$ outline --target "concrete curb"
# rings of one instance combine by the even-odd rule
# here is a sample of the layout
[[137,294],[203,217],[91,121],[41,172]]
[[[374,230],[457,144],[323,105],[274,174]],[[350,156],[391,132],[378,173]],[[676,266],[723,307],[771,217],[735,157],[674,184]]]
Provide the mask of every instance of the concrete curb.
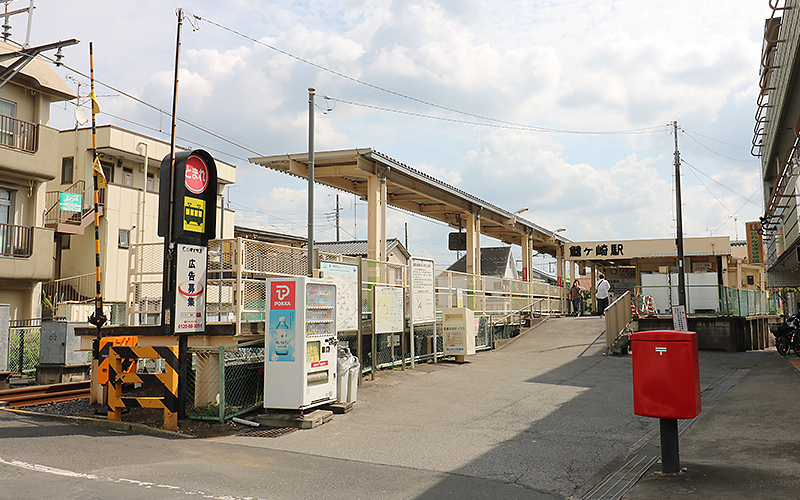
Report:
[[183,434],[179,432],[155,428],[137,423],[112,421],[75,416],[38,413],[24,410],[5,408],[0,407],[0,410],[32,417],[37,417],[68,422],[95,427],[113,429],[163,437],[191,439],[195,439],[194,436]]

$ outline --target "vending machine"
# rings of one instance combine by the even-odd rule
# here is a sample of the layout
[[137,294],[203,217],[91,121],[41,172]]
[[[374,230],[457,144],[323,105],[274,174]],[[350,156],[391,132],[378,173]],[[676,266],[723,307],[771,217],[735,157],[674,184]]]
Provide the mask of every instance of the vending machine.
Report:
[[265,325],[264,408],[297,409],[302,410],[337,400],[336,374],[337,370],[336,285],[329,280],[303,277],[273,278],[267,280],[267,307]]

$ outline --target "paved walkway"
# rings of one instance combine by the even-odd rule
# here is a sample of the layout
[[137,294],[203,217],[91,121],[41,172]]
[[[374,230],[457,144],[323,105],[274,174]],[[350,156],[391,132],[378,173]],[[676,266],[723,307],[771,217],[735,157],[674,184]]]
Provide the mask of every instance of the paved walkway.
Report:
[[633,488],[621,498],[628,500],[695,499],[711,500],[800,499],[800,434],[797,430],[800,413],[800,373],[787,359],[780,357],[773,348],[766,356],[757,353],[762,359],[745,374],[743,378],[712,406],[701,413],[680,439],[681,466],[686,470],[676,475],[660,474],[661,464],[655,464]]
[[[417,369],[384,373],[361,389],[354,411],[309,432],[297,432],[275,439],[232,436],[218,439],[227,443],[357,461],[448,473],[448,478],[427,490],[420,498],[498,498],[490,492],[471,490],[463,479],[471,478],[494,481],[497,487],[518,486],[518,498],[579,498],[620,465],[615,462],[652,439],[658,420],[633,415],[630,357],[604,357],[603,321],[593,317],[552,319],[524,334],[500,351],[485,352],[469,357],[469,364],[442,363],[417,365]],[[751,368],[770,358],[769,352],[727,353],[703,352],[701,356],[701,388],[709,389],[743,368]]]

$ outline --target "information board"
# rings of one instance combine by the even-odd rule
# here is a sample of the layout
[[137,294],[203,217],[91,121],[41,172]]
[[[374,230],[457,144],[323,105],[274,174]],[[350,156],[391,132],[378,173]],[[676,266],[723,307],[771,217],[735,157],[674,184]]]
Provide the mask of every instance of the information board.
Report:
[[402,287],[382,286],[375,286],[373,289],[373,315],[374,333],[378,334],[385,333],[402,332],[404,328],[404,291]]
[[410,315],[413,322],[418,323],[434,321],[435,317],[434,260],[412,258],[410,261],[410,284],[412,301]]
[[359,309],[358,296],[359,280],[358,265],[336,262],[332,262],[320,261],[320,277],[332,280],[337,287],[337,331],[358,330],[358,317]]
[[178,244],[176,249],[177,257],[177,291],[175,305],[175,313],[176,317],[175,328],[176,333],[191,332],[203,332],[205,328],[205,310],[207,259],[207,247],[203,246],[183,244]]

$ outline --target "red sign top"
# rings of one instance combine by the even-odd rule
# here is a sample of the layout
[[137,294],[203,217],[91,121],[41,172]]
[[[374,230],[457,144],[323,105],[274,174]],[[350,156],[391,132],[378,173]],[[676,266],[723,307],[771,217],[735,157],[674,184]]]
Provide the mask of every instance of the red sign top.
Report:
[[187,158],[185,169],[185,185],[188,190],[195,194],[202,194],[208,186],[209,180],[209,170],[204,160],[199,156],[192,154]]
[[270,310],[295,310],[295,287],[296,283],[293,281],[272,281],[270,288]]

